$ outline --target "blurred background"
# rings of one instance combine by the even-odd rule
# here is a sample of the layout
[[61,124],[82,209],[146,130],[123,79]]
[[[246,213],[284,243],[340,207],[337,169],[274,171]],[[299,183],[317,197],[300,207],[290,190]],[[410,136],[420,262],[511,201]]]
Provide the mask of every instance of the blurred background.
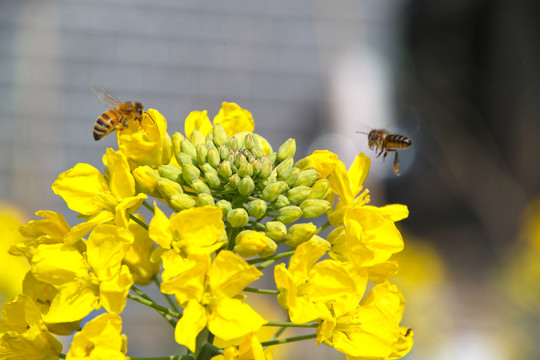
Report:
[[[212,119],[224,101],[235,102],[253,113],[257,131],[277,147],[290,137],[297,138],[297,159],[316,149],[334,150],[347,165],[361,151],[373,158],[367,185],[373,204],[402,203],[409,207],[410,217],[399,224],[407,248],[400,256],[400,274],[394,279],[408,300],[403,323],[415,330],[415,346],[407,359],[540,359],[536,338],[540,331],[540,165],[540,42],[540,3],[532,0],[403,0],[269,1],[77,0],[51,1],[1,0],[0,11],[0,201],[18,206],[20,219],[32,219],[35,211],[46,208],[63,213],[72,225],[76,217],[49,187],[60,173],[83,161],[102,169],[101,157],[106,147],[116,147],[114,135],[96,143],[92,137],[92,126],[104,109],[89,88],[92,84],[107,88],[121,100],[141,101],[145,106],[158,109],[168,120],[169,132],[182,131],[184,118],[193,110],[208,110]],[[176,348],[167,323],[159,336],[136,335],[136,327],[142,322],[156,327],[149,333],[160,334],[161,319],[135,306],[124,328],[129,340],[129,356],[165,355]],[[394,176],[391,155],[384,163],[368,146],[366,132],[379,127],[410,137],[415,145],[400,152],[401,177]],[[343,359],[343,355],[320,345],[312,357]],[[293,359],[305,356],[304,346],[280,356]],[[17,229],[10,219],[0,218],[5,229]]]

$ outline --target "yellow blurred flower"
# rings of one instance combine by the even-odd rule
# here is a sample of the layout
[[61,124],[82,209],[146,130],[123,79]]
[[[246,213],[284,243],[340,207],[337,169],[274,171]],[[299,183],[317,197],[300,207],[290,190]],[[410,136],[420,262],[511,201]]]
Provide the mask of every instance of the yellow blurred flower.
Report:
[[[223,102],[220,110],[216,116],[214,117],[213,124],[221,124],[223,127],[228,137],[230,137],[240,132],[253,132],[255,127],[254,121],[251,113],[247,110],[234,103]],[[196,129],[205,135],[212,131],[213,127],[207,115],[207,111],[205,110],[201,112],[195,111],[190,113],[185,121],[185,133],[187,138],[189,139],[194,129]]]

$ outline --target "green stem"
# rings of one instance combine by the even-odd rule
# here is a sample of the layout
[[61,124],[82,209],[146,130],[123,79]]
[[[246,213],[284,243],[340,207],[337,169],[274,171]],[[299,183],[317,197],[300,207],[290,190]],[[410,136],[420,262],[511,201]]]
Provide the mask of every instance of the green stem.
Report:
[[148,225],[141,220],[136,217],[132,214],[129,214],[130,219],[131,219],[145,229],[148,230]]
[[248,287],[247,287],[243,289],[243,291],[248,292],[263,294],[275,295],[279,295],[279,290],[272,290],[260,289]]
[[331,225],[328,221],[319,228],[317,230],[316,234],[319,234],[320,233],[330,226],[331,226]]
[[278,338],[278,337],[288,328],[284,326],[277,330],[276,333],[273,335],[272,340],[274,340]]
[[[175,302],[171,297],[171,295],[169,294],[162,293],[166,300],[169,304],[172,309],[177,312],[180,313],[180,311],[177,306]],[[157,276],[153,276],[152,280],[157,287],[160,291],[161,293],[160,286],[161,284],[158,279]]]
[[264,326],[271,326],[290,327],[310,328],[315,328],[319,326],[319,324],[317,323],[308,323],[298,324],[290,322],[269,322],[263,325]]
[[281,339],[272,340],[260,343],[263,347],[275,345],[288,343],[305,340],[312,339],[317,337],[317,334],[312,334],[308,335],[293,337]]
[[250,264],[254,264],[274,260],[278,260],[285,257],[291,256],[293,255],[295,251],[294,250],[290,250],[279,254],[266,257],[248,260],[246,261]]
[[59,356],[60,359],[65,359],[66,358],[66,354],[60,353]]
[[154,215],[155,211],[154,207],[146,202],[146,200],[143,201],[143,206],[147,208],[149,210],[150,210]]
[[155,309],[174,327],[176,327],[177,320],[182,315],[169,309],[161,306],[153,302],[143,298],[128,293],[128,298],[137,302]]

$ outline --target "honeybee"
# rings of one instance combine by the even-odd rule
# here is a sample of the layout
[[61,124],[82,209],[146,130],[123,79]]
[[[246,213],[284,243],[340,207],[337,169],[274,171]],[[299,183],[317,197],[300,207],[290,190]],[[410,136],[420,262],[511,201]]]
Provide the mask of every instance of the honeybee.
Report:
[[384,160],[389,152],[395,152],[395,157],[393,167],[395,174],[399,177],[399,165],[398,150],[412,146],[412,140],[406,136],[397,134],[392,134],[388,131],[383,129],[374,129],[368,133],[362,132],[357,132],[368,135],[369,148],[373,150],[380,151],[377,157],[384,153],[383,160]]
[[93,128],[93,138],[97,141],[105,137],[115,130],[127,128],[130,122],[135,120],[140,121],[143,113],[143,105],[139,102],[121,102],[107,90],[100,87],[92,86],[92,90],[96,95],[99,102],[109,108],[97,118]]

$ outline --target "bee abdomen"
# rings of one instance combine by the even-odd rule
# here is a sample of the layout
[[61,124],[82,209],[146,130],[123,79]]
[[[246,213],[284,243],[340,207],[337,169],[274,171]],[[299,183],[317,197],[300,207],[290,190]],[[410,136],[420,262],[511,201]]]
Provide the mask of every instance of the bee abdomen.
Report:
[[408,147],[412,145],[412,143],[411,139],[406,136],[397,134],[391,134],[386,136],[386,147],[389,148],[404,148]]
[[115,129],[118,122],[118,114],[113,110],[108,110],[99,116],[94,125],[93,130],[93,136],[96,141],[101,139],[108,135]]

